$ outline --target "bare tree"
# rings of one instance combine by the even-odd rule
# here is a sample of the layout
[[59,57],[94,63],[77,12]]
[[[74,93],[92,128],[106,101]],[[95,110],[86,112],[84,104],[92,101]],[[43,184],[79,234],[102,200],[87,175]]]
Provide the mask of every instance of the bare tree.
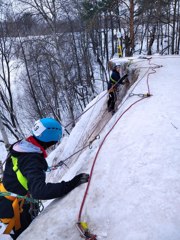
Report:
[[17,117],[15,112],[14,101],[12,90],[13,81],[11,73],[15,70],[16,66],[13,61],[14,55],[14,48],[13,50],[14,43],[14,39],[11,37],[9,37],[9,31],[8,26],[5,21],[1,23],[0,24],[0,30],[1,34],[0,41],[0,51],[1,61],[0,82],[0,93],[1,105],[0,103],[2,118],[4,124],[16,139],[20,137],[22,133],[20,125]]

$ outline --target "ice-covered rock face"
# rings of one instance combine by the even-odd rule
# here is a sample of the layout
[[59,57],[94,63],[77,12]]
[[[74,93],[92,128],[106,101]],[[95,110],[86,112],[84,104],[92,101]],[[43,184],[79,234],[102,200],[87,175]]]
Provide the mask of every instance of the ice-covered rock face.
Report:
[[[180,125],[179,111],[180,105],[180,83],[179,79],[180,71],[177,67],[180,58],[171,56],[152,57],[151,65],[145,60],[139,59],[138,63],[134,61],[130,67],[140,69],[139,76],[136,82],[131,87],[123,100],[124,104],[119,106],[115,115],[108,120],[108,113],[102,114],[106,107],[106,96],[83,115],[74,128],[62,150],[56,148],[56,153],[51,158],[57,157],[57,161],[67,158],[85,144],[91,134],[100,132],[100,139],[95,140],[91,149],[87,148],[76,158],[72,160],[69,168],[63,179],[68,180],[78,171],[90,172],[93,160],[103,139],[116,121],[134,102],[142,97],[136,94],[147,94],[147,79],[149,75],[149,86],[152,97],[143,99],[127,111],[113,129],[105,141],[96,161],[90,187],[82,215],[82,220],[87,222],[91,232],[98,235],[98,240],[116,240],[120,239],[127,240],[162,240],[166,239],[180,240],[180,234],[179,228],[180,222],[180,206],[179,202],[180,196],[180,163],[179,159],[180,151],[179,147],[180,137],[179,129]],[[81,240],[80,234],[76,228],[76,224],[86,185],[82,185],[63,198],[53,201],[32,223],[17,240],[50,240],[54,239],[63,240]],[[63,168],[58,168],[52,175],[61,181],[61,175]],[[91,104],[95,103],[105,93],[101,93]],[[156,64],[163,65],[160,69]],[[157,67],[152,71],[152,66]]]
[[[0,234],[0,240],[11,240],[13,239],[9,236],[11,235],[4,234]],[[0,230],[1,232],[1,228]]]

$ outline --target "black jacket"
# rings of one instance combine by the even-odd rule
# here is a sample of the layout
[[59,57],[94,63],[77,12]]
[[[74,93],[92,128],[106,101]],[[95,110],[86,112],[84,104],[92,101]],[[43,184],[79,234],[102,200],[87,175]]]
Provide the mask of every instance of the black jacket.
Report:
[[[46,183],[45,180],[46,177],[45,172],[48,166],[44,156],[45,151],[40,145],[38,148],[37,141],[35,145],[28,141],[23,140],[15,144],[10,151],[9,157],[7,159],[3,179],[3,184],[6,190],[13,193],[20,195],[26,195],[27,191],[21,184],[18,180],[16,174],[13,170],[13,164],[11,156],[18,158],[18,168],[21,172],[23,176],[27,179],[28,184],[28,191],[34,199],[43,200],[63,197],[73,189],[79,185],[88,181],[87,175],[84,180],[81,173],[73,178],[73,179],[68,182],[54,183]],[[15,239],[27,228],[34,218],[39,213],[35,210],[39,208],[39,204],[26,201],[23,206],[23,210],[20,215],[21,227],[20,229],[16,230],[13,227],[14,233],[11,238]],[[8,218],[12,218],[14,215],[12,204],[12,202],[5,197],[0,197],[0,219]]]
[[[34,199],[44,200],[62,197],[73,189],[73,185],[72,182],[51,183],[46,183],[45,180],[46,176],[45,173],[47,169],[47,163],[42,154],[36,153],[17,153],[19,152],[12,151],[12,156],[17,157],[18,159],[18,167],[21,171],[22,174],[27,178],[28,182],[29,193],[31,194]],[[22,186],[17,179],[17,177],[15,173],[12,168],[12,161],[10,157],[9,157],[6,164],[3,180],[4,187],[9,191],[20,195],[25,195],[28,193],[27,192]]]
[[[113,82],[114,81],[118,82],[119,81],[121,77],[119,72],[115,70],[113,70],[111,76],[110,80]],[[115,83],[114,82],[114,84],[115,84]]]
[[[14,150],[14,146],[6,162],[6,164],[3,179],[3,184],[7,191],[12,192],[16,194],[22,195],[26,195],[28,193],[19,182],[17,178],[16,174],[13,170],[13,166],[11,156],[18,157],[18,167],[23,175],[27,179],[28,183],[28,191],[34,199],[44,200],[63,197],[65,195],[75,188],[77,183],[72,180],[68,182],[63,181],[59,183],[46,183],[45,180],[46,176],[45,173],[48,166],[46,161],[41,151],[27,152],[22,152]],[[11,201],[8,200],[4,197],[0,197],[0,218],[7,218],[13,216],[12,205]]]
[[109,81],[108,84],[108,90],[114,85],[118,82],[118,84],[116,85],[123,84],[124,84],[122,80],[121,82],[121,77],[119,72],[115,70],[113,70]]

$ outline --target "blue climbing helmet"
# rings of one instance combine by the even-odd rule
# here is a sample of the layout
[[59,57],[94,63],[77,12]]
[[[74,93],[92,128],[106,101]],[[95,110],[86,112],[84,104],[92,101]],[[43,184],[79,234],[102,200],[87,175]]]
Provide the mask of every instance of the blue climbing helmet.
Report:
[[35,138],[43,142],[50,142],[54,141],[57,142],[61,139],[62,135],[62,127],[60,123],[54,119],[52,118],[43,118],[35,122],[34,126],[32,130],[32,133]]

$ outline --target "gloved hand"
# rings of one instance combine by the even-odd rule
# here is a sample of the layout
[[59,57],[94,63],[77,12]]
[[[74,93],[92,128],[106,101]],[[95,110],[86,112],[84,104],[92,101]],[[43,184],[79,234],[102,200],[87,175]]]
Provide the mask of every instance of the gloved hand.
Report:
[[130,84],[130,80],[129,82],[128,77],[125,81],[125,84],[128,85]]
[[89,174],[83,173],[80,174],[76,176],[70,181],[74,188],[84,183],[88,182],[89,178]]

